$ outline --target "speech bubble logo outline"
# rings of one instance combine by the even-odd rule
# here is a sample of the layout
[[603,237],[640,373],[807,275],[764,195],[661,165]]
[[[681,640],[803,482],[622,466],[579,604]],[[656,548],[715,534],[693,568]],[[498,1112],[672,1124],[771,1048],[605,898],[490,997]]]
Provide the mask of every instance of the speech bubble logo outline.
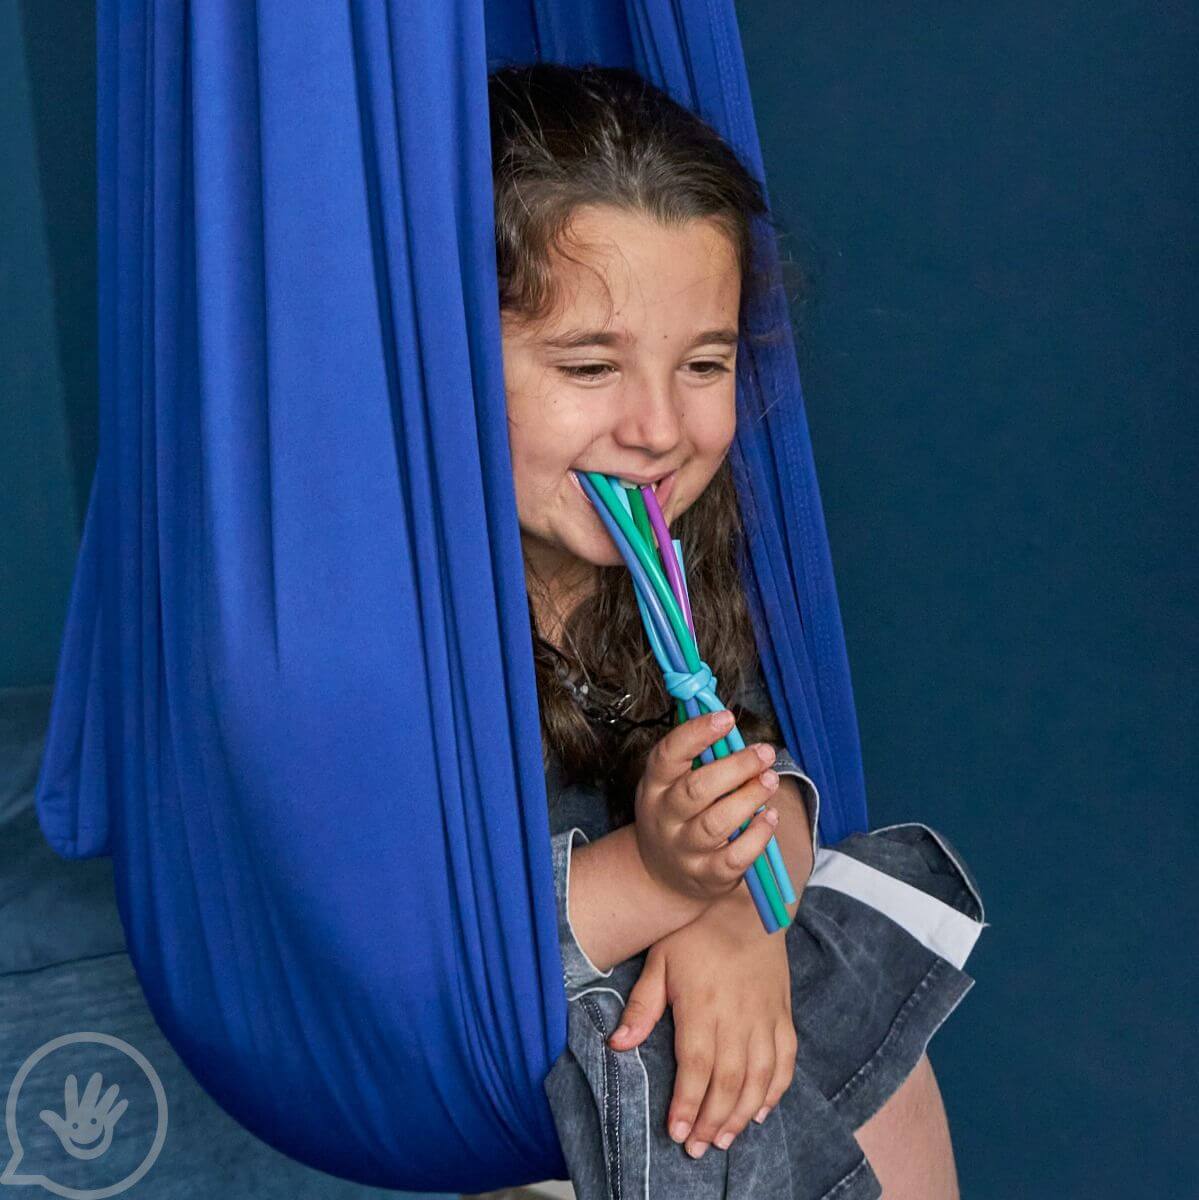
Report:
[[[159,1155],[166,1138],[168,1119],[166,1094],[160,1078],[146,1057],[128,1042],[111,1035],[94,1031],[85,1031],[60,1036],[40,1046],[25,1059],[9,1087],[5,1117],[7,1134],[13,1153],[0,1176],[0,1184],[36,1184],[67,1200],[103,1200],[127,1190],[144,1177]],[[97,1043],[111,1047],[125,1054],[142,1070],[154,1091],[158,1114],[157,1127],[151,1147],[137,1168],[117,1183],[98,1189],[79,1189],[60,1184],[42,1174],[18,1174],[17,1169],[24,1154],[17,1126],[17,1100],[25,1080],[40,1061],[63,1046],[81,1043]]]

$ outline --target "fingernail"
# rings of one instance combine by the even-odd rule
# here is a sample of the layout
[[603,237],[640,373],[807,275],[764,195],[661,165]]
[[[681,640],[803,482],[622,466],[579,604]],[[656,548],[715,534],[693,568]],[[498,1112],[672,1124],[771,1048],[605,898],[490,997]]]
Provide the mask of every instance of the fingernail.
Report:
[[713,715],[711,719],[711,727],[718,731],[730,728],[733,723],[733,714],[727,709]]
[[716,1139],[715,1145],[722,1150],[727,1150],[732,1143],[735,1135],[730,1132],[725,1132]]
[[766,822],[773,827],[777,827],[779,820],[779,815],[775,809],[768,808],[763,815]]
[[611,1041],[615,1041],[621,1039],[629,1033],[629,1027],[622,1023],[611,1036]]
[[768,1106],[763,1106],[754,1117],[755,1122],[762,1124],[765,1120],[770,1110]]
[[773,748],[766,744],[759,744],[756,748],[757,755],[762,762],[768,765],[773,763],[776,756]]
[[690,1130],[690,1126],[687,1122],[680,1120],[671,1127],[670,1132],[672,1139],[679,1143],[683,1142]]
[[761,773],[759,777],[764,786],[771,790],[778,786],[779,777],[775,771],[769,769]]
[[710,1144],[706,1142],[694,1142],[687,1149],[687,1153],[695,1159],[701,1159]]

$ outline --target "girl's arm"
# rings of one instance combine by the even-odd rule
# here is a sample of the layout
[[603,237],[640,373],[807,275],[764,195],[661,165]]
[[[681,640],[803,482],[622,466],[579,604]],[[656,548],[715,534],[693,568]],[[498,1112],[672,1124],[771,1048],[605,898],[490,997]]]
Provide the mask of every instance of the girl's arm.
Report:
[[[660,885],[645,869],[638,851],[634,826],[627,825],[595,841],[577,847],[572,854],[568,894],[570,923],[579,946],[602,973],[702,916],[712,906],[744,917],[748,936],[767,937],[747,886],[742,884],[713,904],[684,897]],[[797,893],[797,902],[786,907],[794,917],[802,887],[812,869],[813,855],[808,816],[795,779],[783,775],[769,804],[779,810],[780,820],[775,834]]]
[[569,919],[577,943],[594,965],[603,973],[694,920],[709,906],[707,901],[685,897],[661,884],[645,869],[637,844],[635,827],[630,823],[592,842],[577,846],[572,853],[568,887]]

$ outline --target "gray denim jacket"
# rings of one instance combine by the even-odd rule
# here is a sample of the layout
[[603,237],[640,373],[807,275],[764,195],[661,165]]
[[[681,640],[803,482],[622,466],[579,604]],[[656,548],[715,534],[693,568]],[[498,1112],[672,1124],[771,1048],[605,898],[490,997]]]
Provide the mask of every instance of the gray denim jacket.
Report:
[[756,1200],[875,1200],[882,1191],[852,1132],[876,1112],[916,1065],[930,1038],[974,983],[961,969],[985,923],[978,885],[946,839],[919,822],[854,835],[829,848],[818,839],[819,794],[785,748],[777,755],[774,770],[797,778],[806,805],[816,860],[793,923],[787,931],[794,1023],[800,1046],[792,1085],[761,1126],[751,1122],[725,1152],[714,1146],[696,1161],[668,1136],[665,1126],[675,1077],[673,1017],[670,1008],[644,1042],[632,1051],[615,1051],[607,1045],[646,960],[646,951],[601,972],[578,943],[569,919],[570,862],[574,847],[610,831],[604,797],[592,788],[560,788],[554,768],[547,781],[560,946],[568,1005],[567,1045],[544,1084],[578,1200],[696,1200],[703,1197],[752,1197]]

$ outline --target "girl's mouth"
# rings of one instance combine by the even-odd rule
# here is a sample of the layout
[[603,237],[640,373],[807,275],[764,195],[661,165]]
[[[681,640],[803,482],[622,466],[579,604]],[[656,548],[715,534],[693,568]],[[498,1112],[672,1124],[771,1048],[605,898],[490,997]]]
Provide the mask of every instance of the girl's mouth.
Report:
[[[667,501],[672,491],[677,469],[661,478],[654,486],[654,494],[660,508],[664,510]],[[585,503],[591,508],[591,503],[579,482],[577,472],[572,469],[569,473],[572,484],[582,497]]]

